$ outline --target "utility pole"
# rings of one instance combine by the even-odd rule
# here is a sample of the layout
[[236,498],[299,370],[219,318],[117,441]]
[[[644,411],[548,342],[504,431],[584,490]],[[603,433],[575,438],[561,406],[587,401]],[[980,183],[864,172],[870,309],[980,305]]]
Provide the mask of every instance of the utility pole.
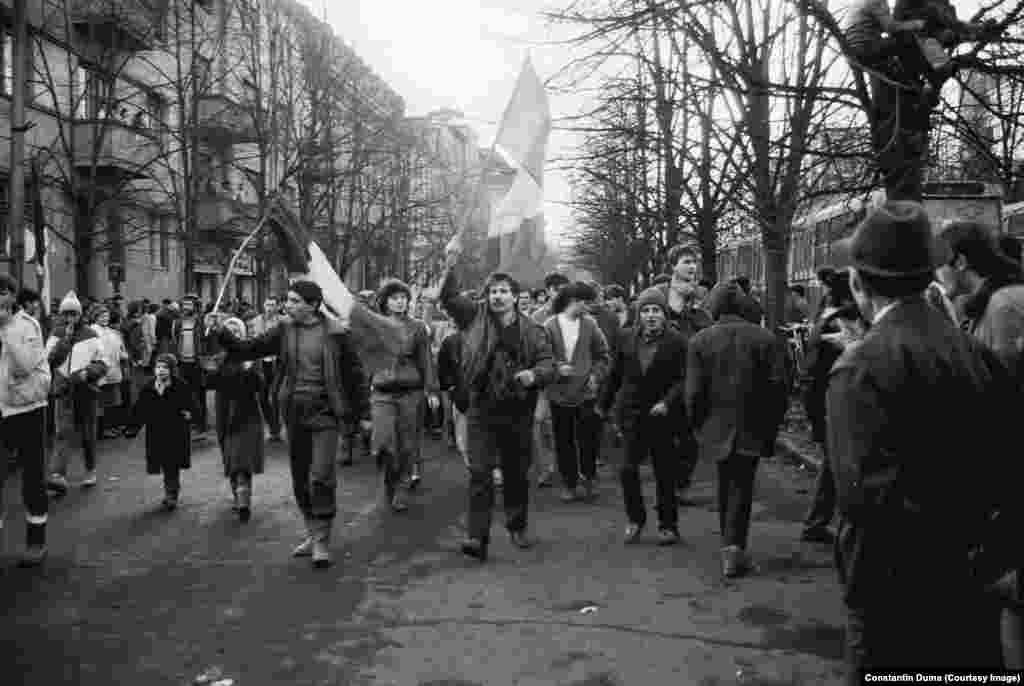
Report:
[[11,121],[11,151],[10,160],[8,225],[11,245],[11,275],[19,285],[23,285],[25,257],[24,252],[24,207],[25,203],[24,184],[25,135],[27,130],[25,113],[26,103],[28,57],[29,51],[26,0],[13,0],[14,19]]

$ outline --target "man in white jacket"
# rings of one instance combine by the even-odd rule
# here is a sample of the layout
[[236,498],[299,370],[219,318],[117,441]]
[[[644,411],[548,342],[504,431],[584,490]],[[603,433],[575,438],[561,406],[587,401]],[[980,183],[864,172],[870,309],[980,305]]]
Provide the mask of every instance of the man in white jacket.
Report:
[[[26,514],[26,548],[21,561],[22,566],[39,566],[46,556],[46,530],[48,503],[45,482],[45,448],[46,410],[51,377],[39,322],[22,309],[16,309],[15,297],[16,285],[9,277],[0,276],[0,527],[4,526],[2,496],[11,456],[17,458],[22,469],[22,493]],[[39,297],[25,290],[18,298],[18,302]]]
[[61,495],[68,490],[67,474],[70,444],[81,442],[85,466],[85,474],[82,487],[96,486],[96,437],[99,382],[107,373],[103,344],[97,333],[83,322],[82,306],[74,292],[69,292],[60,304],[61,323],[47,341],[46,350],[55,379],[54,407],[56,415],[57,439],[53,457],[52,474],[48,482],[50,488]]

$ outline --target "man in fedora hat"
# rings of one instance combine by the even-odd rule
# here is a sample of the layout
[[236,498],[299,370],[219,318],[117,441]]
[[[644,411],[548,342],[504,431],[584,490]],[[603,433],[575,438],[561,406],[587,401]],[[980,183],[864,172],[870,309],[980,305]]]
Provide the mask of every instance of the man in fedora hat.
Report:
[[[826,399],[829,460],[835,475],[840,522],[835,553],[847,614],[846,642],[850,684],[861,684],[865,670],[912,666],[916,669],[976,668],[999,663],[997,624],[972,574],[969,556],[987,512],[995,456],[986,466],[986,451],[978,452],[978,435],[998,441],[1006,433],[999,416],[1005,375],[998,361],[925,301],[923,294],[932,280],[935,263],[931,225],[921,204],[894,200],[878,208],[857,229],[846,246],[851,259],[850,286],[858,306],[871,328],[861,342],[846,349],[831,371]],[[963,460],[970,454],[975,461],[966,469]]]

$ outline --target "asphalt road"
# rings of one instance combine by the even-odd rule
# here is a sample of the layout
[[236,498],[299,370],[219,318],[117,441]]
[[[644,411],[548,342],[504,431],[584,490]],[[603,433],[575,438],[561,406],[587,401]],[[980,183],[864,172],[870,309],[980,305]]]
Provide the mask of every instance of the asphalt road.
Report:
[[[651,542],[629,547],[621,543],[624,518],[615,471],[603,468],[597,503],[561,504],[555,489],[534,492],[531,529],[540,544],[525,553],[509,545],[498,514],[489,563],[484,566],[458,555],[465,502],[465,473],[460,461],[440,442],[428,441],[424,486],[404,515],[393,515],[383,506],[382,483],[369,459],[341,470],[340,511],[334,537],[335,567],[321,571],[289,556],[301,533],[283,447],[275,446],[268,457],[268,473],[256,478],[253,521],[243,525],[233,515],[217,449],[209,443],[194,454],[192,469],[183,475],[182,505],[174,514],[160,510],[161,479],[144,475],[141,439],[104,441],[100,457],[100,486],[88,492],[75,488],[52,508],[49,557],[42,571],[15,568],[24,530],[16,480],[8,485],[8,513],[0,559],[0,684],[175,686],[194,683],[201,674],[214,673],[236,686],[339,684],[415,686],[540,685],[602,686],[839,684],[842,634],[839,596],[829,549],[797,541],[812,476],[777,458],[763,462],[759,472],[750,548],[760,571],[748,578],[726,582],[719,577],[713,470],[702,465],[692,492],[696,504],[681,511],[682,545],[662,549]],[[645,470],[647,497],[653,500],[653,483]]]

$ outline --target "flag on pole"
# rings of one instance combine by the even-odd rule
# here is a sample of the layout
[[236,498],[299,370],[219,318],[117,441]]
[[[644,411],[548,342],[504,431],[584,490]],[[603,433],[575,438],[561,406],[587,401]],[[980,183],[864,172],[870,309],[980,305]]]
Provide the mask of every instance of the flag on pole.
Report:
[[325,255],[295,214],[276,197],[267,211],[267,225],[278,240],[281,254],[292,278],[313,281],[322,289],[325,306],[349,329],[364,364],[370,372],[390,366],[401,350],[405,341],[405,330],[400,324],[369,309],[359,302],[345,285]]

